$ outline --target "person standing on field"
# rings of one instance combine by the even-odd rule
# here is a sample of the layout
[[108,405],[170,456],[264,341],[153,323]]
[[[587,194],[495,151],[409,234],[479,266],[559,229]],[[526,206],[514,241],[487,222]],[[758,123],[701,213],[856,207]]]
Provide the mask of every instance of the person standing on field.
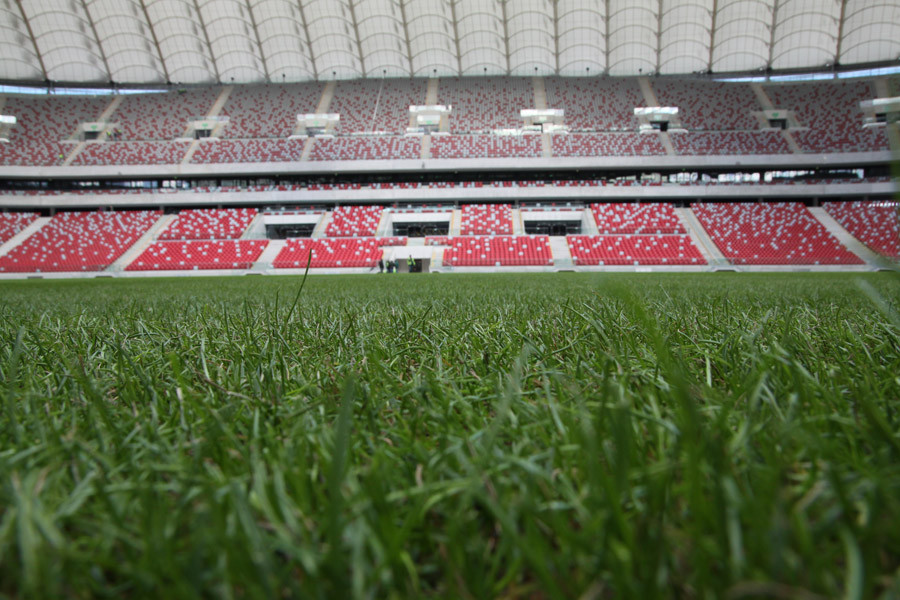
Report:
[[383,273],[384,271],[384,267],[385,267],[383,258],[380,258],[378,261],[379,273]]

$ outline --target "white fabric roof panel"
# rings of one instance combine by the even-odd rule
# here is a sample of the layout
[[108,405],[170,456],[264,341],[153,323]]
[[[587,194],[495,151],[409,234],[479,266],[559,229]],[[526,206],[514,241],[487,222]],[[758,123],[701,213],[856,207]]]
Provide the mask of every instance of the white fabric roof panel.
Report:
[[900,0],[0,0],[0,80],[29,81],[148,83],[279,82],[382,77],[488,75],[620,75],[779,70],[900,60]]

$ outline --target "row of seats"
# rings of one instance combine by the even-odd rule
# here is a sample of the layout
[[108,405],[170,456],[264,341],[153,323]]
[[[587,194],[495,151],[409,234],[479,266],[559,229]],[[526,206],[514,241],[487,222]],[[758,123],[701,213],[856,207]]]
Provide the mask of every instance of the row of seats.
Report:
[[158,241],[153,243],[125,268],[129,271],[184,270],[241,269],[249,269],[258,258],[268,244],[269,240],[189,240],[187,241]]
[[0,213],[0,245],[6,242],[29,225],[38,218],[38,214],[31,212],[14,212],[10,213]]
[[208,114],[222,89],[217,87],[178,90],[171,93],[138,94],[123,96],[121,102],[110,119],[119,131],[123,140],[161,140],[168,141],[183,136],[191,119],[201,119]]
[[82,166],[101,166],[113,164],[120,165],[162,164],[172,165],[181,163],[191,143],[185,142],[162,141],[158,142],[140,141],[114,141],[99,143],[87,143],[78,154],[72,164]]
[[287,162],[297,161],[301,159],[305,141],[301,139],[242,139],[240,140],[209,140],[201,141],[191,158],[191,162],[199,164]]
[[588,236],[567,236],[567,242],[574,264],[595,266],[612,265],[704,265],[708,263],[688,235],[620,235]]
[[733,265],[800,265],[861,264],[861,260],[845,248],[807,209],[801,202],[768,202],[764,203],[694,203],[692,208],[697,218],[721,252]]
[[659,139],[659,135],[654,133],[642,134],[631,132],[621,133],[604,133],[553,135],[551,139],[552,154],[556,157],[586,157],[609,156],[638,156],[665,155],[665,150]]
[[456,135],[452,136],[433,136],[431,142],[431,157],[437,159],[461,159],[484,158],[524,157],[534,158],[542,156],[542,144],[540,135],[515,136],[477,135]]
[[748,154],[790,154],[790,149],[781,131],[734,131],[732,132],[698,132],[674,133],[669,136],[677,155],[725,155]]
[[180,211],[176,219],[157,237],[161,240],[193,240],[216,239],[236,239],[241,237],[258,213],[257,208],[230,208],[226,209],[192,209]]
[[855,237],[871,249],[878,253],[888,257],[896,258],[900,257],[900,203],[891,201],[856,201],[852,202],[824,202],[824,207],[828,213]]
[[297,239],[289,239],[273,262],[273,268],[305,268],[311,256],[310,268],[345,268],[374,267],[382,256],[382,251],[377,239],[372,237],[361,238],[312,239],[307,238]]
[[620,234],[653,233],[664,234],[685,232],[684,226],[676,213],[671,203],[606,203],[589,205],[600,233],[616,233]]
[[414,80],[402,79],[343,81],[338,83],[328,112],[340,114],[340,119],[336,132],[349,134],[360,133],[384,132],[396,134],[405,133],[410,120],[409,106],[425,104],[427,82],[423,79]]
[[547,235],[532,236],[456,237],[452,238],[448,248],[444,250],[443,265],[455,267],[488,266],[546,266],[554,264]]
[[161,211],[118,211],[114,212],[73,212],[59,213],[24,241],[0,258],[0,272],[99,271],[109,266],[141,237],[161,216]]
[[376,160],[419,159],[421,155],[421,142],[419,138],[399,136],[367,136],[363,137],[316,138],[309,159],[315,161],[356,160]]
[[381,218],[384,206],[342,206],[334,209],[331,220],[326,228],[326,237],[359,237],[374,236]]

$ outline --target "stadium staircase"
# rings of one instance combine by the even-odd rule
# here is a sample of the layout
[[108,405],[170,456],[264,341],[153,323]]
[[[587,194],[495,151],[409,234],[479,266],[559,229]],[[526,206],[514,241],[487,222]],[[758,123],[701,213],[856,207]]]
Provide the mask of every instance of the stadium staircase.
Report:
[[258,239],[266,237],[265,227],[263,223],[263,216],[261,212],[257,212],[252,220],[239,238],[240,239]]
[[255,272],[265,271],[272,268],[272,264],[287,243],[287,240],[271,240],[265,249],[254,264],[250,271]]
[[460,230],[461,216],[462,214],[461,209],[457,208],[452,211],[448,233],[449,236],[460,236]]
[[325,237],[325,233],[332,219],[332,212],[328,211],[323,214],[313,231],[310,237],[315,238],[321,238]]
[[549,239],[549,245],[554,266],[558,269],[569,269],[574,267],[571,254],[566,236],[551,236]]
[[24,241],[46,224],[51,221],[51,217],[39,217],[30,223],[23,229],[14,235],[8,240],[0,246],[0,256],[4,255]]
[[704,229],[690,208],[674,208],[675,212],[680,218],[692,240],[709,265],[713,267],[718,267],[727,266],[730,264]]
[[525,233],[523,220],[519,209],[513,208],[511,211],[512,227],[512,231],[513,235],[522,235]]
[[851,234],[842,226],[822,207],[808,207],[809,212],[825,227],[828,232],[832,235],[851,252],[868,264],[873,266],[884,265],[886,260],[870,249]]
[[117,259],[104,270],[110,272],[121,272],[125,270],[127,266],[139,256],[151,245],[158,234],[166,229],[173,222],[178,218],[178,214],[162,215],[138,240]]

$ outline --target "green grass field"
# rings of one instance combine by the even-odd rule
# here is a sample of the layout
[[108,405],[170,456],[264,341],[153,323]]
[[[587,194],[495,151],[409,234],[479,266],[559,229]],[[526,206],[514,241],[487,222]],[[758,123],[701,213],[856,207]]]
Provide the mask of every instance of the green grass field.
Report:
[[892,274],[545,275],[309,277],[298,299],[301,277],[0,282],[0,594],[7,597],[442,598],[896,598],[900,591],[900,278]]

